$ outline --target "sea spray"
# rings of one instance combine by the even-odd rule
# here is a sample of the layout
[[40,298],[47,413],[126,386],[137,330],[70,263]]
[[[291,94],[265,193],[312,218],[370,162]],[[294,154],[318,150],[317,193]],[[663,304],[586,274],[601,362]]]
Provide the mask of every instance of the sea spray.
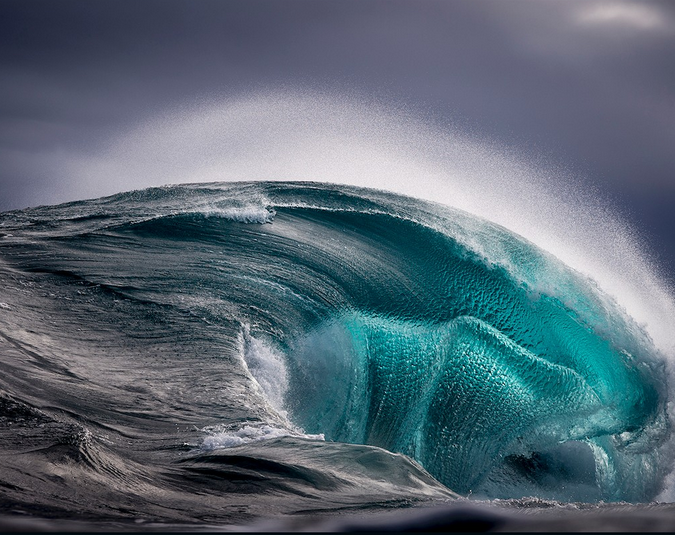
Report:
[[118,189],[187,182],[261,180],[318,181],[383,189],[452,206],[500,224],[559,258],[567,265],[589,276],[645,327],[660,350],[671,353],[675,347],[675,336],[670,324],[675,312],[671,290],[659,276],[657,267],[645,251],[638,234],[625,223],[610,204],[585,187],[582,179],[531,152],[523,153],[465,132],[453,125],[441,125],[402,106],[307,90],[264,91],[239,97],[201,99],[198,103],[175,107],[109,139],[94,156],[62,155],[51,166],[73,198],[113,192],[111,184]]

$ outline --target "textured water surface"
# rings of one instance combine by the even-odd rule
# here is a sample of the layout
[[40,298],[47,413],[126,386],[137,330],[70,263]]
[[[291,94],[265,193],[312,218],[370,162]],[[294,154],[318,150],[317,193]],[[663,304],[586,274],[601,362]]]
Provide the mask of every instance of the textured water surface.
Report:
[[312,183],[243,183],[177,186],[137,191],[100,199],[0,214],[0,513],[67,519],[242,524],[260,516],[370,511],[452,501],[459,495],[485,500],[535,498],[556,502],[650,502],[663,490],[671,465],[666,360],[640,326],[592,281],[500,226],[443,206],[372,190]]

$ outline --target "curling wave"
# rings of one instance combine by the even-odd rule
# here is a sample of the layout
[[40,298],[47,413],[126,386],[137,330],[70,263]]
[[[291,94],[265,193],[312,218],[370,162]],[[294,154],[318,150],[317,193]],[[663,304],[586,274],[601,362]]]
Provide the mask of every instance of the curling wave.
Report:
[[[666,358],[632,317],[589,279],[505,228],[455,209],[379,191],[314,183],[240,183],[174,186],[137,191],[95,200],[2,214],[2,282],[6,289],[0,312],[0,334],[40,365],[41,390],[24,385],[25,367],[6,375],[3,390],[25,403],[60,407],[91,427],[131,436],[146,431],[167,443],[166,426],[191,424],[202,436],[186,440],[196,447],[181,467],[224,460],[220,448],[248,448],[247,455],[273,452],[287,462],[306,449],[319,460],[310,470],[321,472],[321,461],[351,466],[349,444],[375,446],[411,457],[447,487],[461,494],[494,498],[536,497],[569,501],[650,501],[661,491],[671,463]],[[420,481],[414,463],[396,465],[407,481]],[[439,494],[430,481],[403,493]],[[73,378],[70,390],[62,387],[65,376]],[[93,449],[100,431],[87,442]]]

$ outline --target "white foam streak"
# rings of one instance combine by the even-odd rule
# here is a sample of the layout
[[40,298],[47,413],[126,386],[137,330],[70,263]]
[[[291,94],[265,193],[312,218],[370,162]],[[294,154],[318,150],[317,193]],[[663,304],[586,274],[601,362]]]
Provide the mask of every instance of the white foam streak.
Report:
[[202,441],[201,449],[208,451],[219,449],[236,447],[246,444],[286,437],[291,437],[323,441],[325,439],[323,434],[317,435],[309,435],[296,432],[283,428],[279,428],[268,425],[246,425],[237,429],[222,430],[213,432]]
[[288,374],[283,354],[276,350],[270,345],[252,336],[249,325],[243,325],[240,335],[240,352],[242,364],[252,383],[252,390],[262,397],[269,405],[273,419],[277,420],[277,425],[255,423],[240,425],[222,425],[202,429],[208,433],[199,448],[208,451],[216,449],[230,448],[252,443],[286,437],[290,437],[321,441],[325,440],[324,434],[306,434],[304,430],[292,424],[287,418],[287,413],[285,409],[285,396],[289,385]]
[[263,341],[251,336],[249,326],[245,325],[241,334],[241,350],[244,364],[253,379],[261,389],[266,399],[285,420],[287,415],[284,409],[286,392],[289,385],[288,375],[283,355],[276,351]]
[[243,223],[259,223],[257,224],[271,223],[274,218],[275,212],[263,206],[251,205],[241,207],[219,208],[204,209],[200,212],[207,217],[217,217]]
[[451,205],[503,225],[550,252],[570,266],[591,277],[648,330],[658,347],[666,353],[675,353],[675,306],[670,292],[654,268],[632,231],[613,213],[564,172],[534,163],[535,157],[524,158],[460,132],[427,124],[405,112],[334,96],[300,93],[277,92],[204,103],[197,106],[172,111],[119,137],[100,158],[70,158],[60,174],[74,178],[73,189],[98,195],[118,190],[170,183],[254,180],[296,180],[340,183],[384,189]]

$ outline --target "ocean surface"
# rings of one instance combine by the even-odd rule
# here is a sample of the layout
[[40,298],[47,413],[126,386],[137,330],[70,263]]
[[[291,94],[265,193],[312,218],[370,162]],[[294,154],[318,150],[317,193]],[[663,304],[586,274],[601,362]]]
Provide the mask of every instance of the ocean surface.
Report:
[[1,213],[0,220],[0,514],[10,524],[23,518],[89,522],[96,526],[261,526],[264,519],[339,517],[421,506],[518,509],[604,510],[636,504],[647,515],[667,490],[673,464],[670,361],[642,326],[594,281],[505,228],[451,207],[375,190],[318,183],[258,182],[197,184],[145,189],[93,200]]

